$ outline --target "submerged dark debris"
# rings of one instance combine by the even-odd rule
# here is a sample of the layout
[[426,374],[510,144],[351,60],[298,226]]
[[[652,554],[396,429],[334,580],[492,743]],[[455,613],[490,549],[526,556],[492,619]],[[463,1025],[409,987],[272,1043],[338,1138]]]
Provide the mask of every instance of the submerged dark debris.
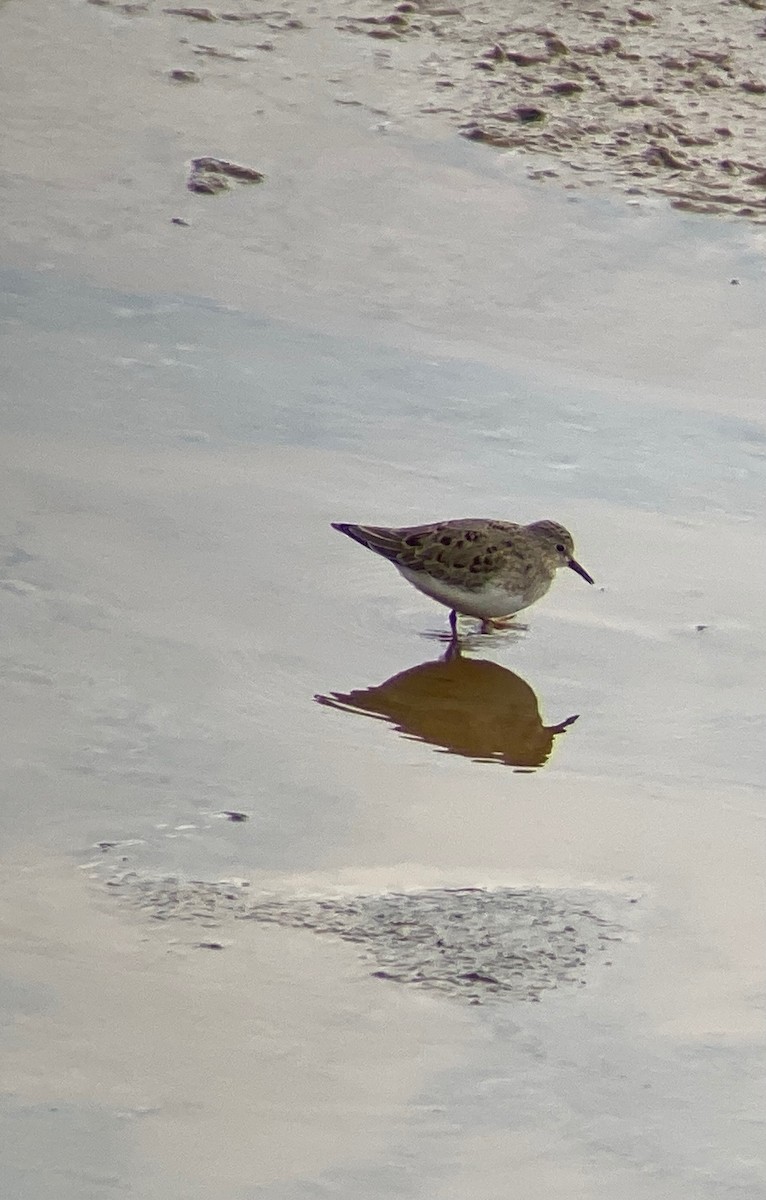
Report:
[[[539,1001],[553,989],[585,986],[597,966],[610,965],[614,944],[623,941],[625,930],[616,918],[617,900],[602,894],[511,888],[446,888],[364,895],[309,897],[256,893],[243,884],[143,880],[133,874],[112,881],[112,887],[155,919],[195,921],[205,929],[216,928],[231,920],[250,920],[337,937],[355,944],[375,977],[409,985],[473,1004],[503,1001]],[[601,916],[595,907],[609,909]]]

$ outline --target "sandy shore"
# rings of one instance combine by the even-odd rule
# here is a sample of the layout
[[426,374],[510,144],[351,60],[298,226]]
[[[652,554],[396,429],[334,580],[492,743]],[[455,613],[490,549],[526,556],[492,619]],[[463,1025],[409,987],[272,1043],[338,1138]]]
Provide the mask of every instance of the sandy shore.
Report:
[[[339,42],[350,34],[374,40],[376,66],[386,81],[383,110],[410,122],[428,113],[472,140],[531,156],[527,171],[533,179],[559,179],[565,187],[614,186],[634,198],[656,193],[667,197],[674,207],[699,213],[724,213],[766,222],[766,162],[762,133],[766,99],[766,16],[759,0],[735,0],[714,6],[689,0],[671,5],[649,3],[632,6],[608,0],[587,8],[562,0],[516,6],[512,21],[502,2],[444,3],[440,0],[354,1],[353,5],[298,3],[273,12],[254,10],[243,0],[221,8],[89,0],[123,18],[154,17],[188,27],[183,64],[170,71],[176,83],[200,83],[208,70],[226,63],[246,63],[275,50],[290,59],[291,42],[315,37],[317,24],[334,28]],[[341,101],[375,108],[377,101],[362,87]]]
[[635,197],[657,192],[668,197],[674,207],[704,213],[729,213],[759,221],[766,221],[766,168],[762,132],[766,107],[765,16],[761,2],[711,5],[687,0],[670,5],[647,3],[633,6],[607,1],[586,7],[562,0],[514,6],[513,21],[501,3],[449,4],[405,0],[370,23],[370,17],[342,22],[342,26],[377,37],[387,28],[385,45],[408,38],[418,43],[417,62],[399,65],[396,46],[389,53],[397,71],[404,69],[420,110],[443,114],[466,137],[548,159],[532,161],[527,170],[535,178],[559,178],[569,187],[607,183]]

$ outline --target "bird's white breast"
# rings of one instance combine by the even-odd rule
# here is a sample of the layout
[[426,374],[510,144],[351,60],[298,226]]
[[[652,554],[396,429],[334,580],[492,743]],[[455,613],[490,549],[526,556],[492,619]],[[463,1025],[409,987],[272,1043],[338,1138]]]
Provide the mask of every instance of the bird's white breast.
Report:
[[481,619],[498,618],[512,615],[527,606],[529,602],[522,594],[514,594],[496,584],[488,584],[478,590],[470,590],[438,580],[421,571],[413,571],[403,566],[395,564],[401,575],[416,588],[438,602],[465,615]]

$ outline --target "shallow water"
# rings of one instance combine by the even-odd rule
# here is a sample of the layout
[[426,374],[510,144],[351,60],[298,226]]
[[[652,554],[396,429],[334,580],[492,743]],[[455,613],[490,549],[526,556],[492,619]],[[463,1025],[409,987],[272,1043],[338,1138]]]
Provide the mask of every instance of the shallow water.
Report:
[[[259,275],[242,265],[240,236],[256,202],[243,191],[212,202],[182,257],[139,207],[134,239],[33,234],[34,159],[12,179],[13,204],[30,195],[28,222],[15,226],[1,283],[4,330],[1,579],[6,766],[0,824],[4,864],[0,912],[7,942],[0,992],[5,1070],[3,1191],[24,1200],[125,1194],[145,1198],[506,1197],[509,1176],[526,1197],[710,1198],[763,1195],[763,762],[764,426],[758,233],[539,191],[475,149],[380,135],[324,98],[313,115],[306,83],[304,135],[291,151],[314,174],[307,195],[277,181],[263,217]],[[580,987],[545,988],[539,1002],[470,1006],[385,978],[370,946],[291,927],[310,905],[368,907],[394,891],[406,906],[449,888],[525,892],[560,915],[571,897],[622,932]],[[462,514],[563,520],[597,586],[562,577],[517,631],[467,636],[463,659],[444,664],[446,612],[409,588],[389,566],[331,531],[330,520],[405,522]],[[203,882],[235,877],[290,918],[276,927],[238,919],[216,903],[157,919],[131,901],[169,875]],[[307,238],[270,244],[269,231],[300,217]],[[360,149],[345,192],[336,156]],[[379,191],[390,171],[419,188]],[[77,193],[71,220],[87,224],[88,207]],[[515,236],[496,251],[512,209]],[[309,143],[321,124],[325,159]]]
[[[322,1079],[333,1063],[333,1106],[304,1089],[290,1100],[290,1127],[331,1129],[368,1101],[385,1055],[393,1079],[371,1125],[356,1126],[355,1151],[297,1155],[280,1121],[282,1084],[266,1084],[257,1105],[270,1109],[270,1138],[249,1143],[241,1122],[260,1120],[237,1070],[229,1077],[227,1129],[203,1170],[187,1143],[212,1130],[209,1070],[178,1073],[193,1029],[168,1027],[166,1066],[115,1039],[80,1056],[76,1089],[60,1063],[29,1086],[29,1045],[16,1040],[11,1124],[56,1139],[40,1103],[58,1105],[57,1129],[114,1127],[113,1162],[137,1135],[113,1114],[111,1071],[136,1077],[117,1105],[152,1127],[151,1150],[141,1137],[142,1182],[125,1160],[113,1171],[137,1195],[204,1195],[221,1154],[231,1156],[220,1195],[417,1195],[458,1188],[465,1169],[487,1195],[502,1195],[509,1161],[531,1196],[582,1188],[585,1194],[715,1196],[760,1187],[760,1167],[729,1166],[734,1138],[740,1155],[755,1152],[761,1025],[758,882],[762,818],[760,569],[743,576],[740,564],[763,561],[760,430],[728,417],[576,393],[546,395],[527,373],[418,357],[189,302],[56,288],[30,273],[5,277],[7,298],[21,306],[13,408],[5,416],[3,621],[10,632],[3,722],[12,744],[2,843],[30,862],[110,841],[96,856],[96,878],[243,876],[266,894],[332,896],[440,886],[536,887],[553,898],[587,886],[594,908],[635,901],[627,936],[580,992],[546,993],[539,1010],[466,1020],[444,1012],[443,1038],[425,1032],[437,1014],[408,999],[351,948],[283,929],[265,944],[215,913],[210,926],[145,929],[138,956],[158,989],[157,956],[181,957],[184,976],[172,988],[251,988],[254,969],[272,996],[225,1020],[224,1071],[244,1038],[248,1070],[260,1075],[264,1048],[250,1027],[257,1012],[278,1058]],[[328,528],[331,517],[403,520],[463,512],[566,518],[598,587],[562,578],[520,632],[468,637],[462,671],[492,669],[515,706],[508,733],[525,745],[575,713],[577,722],[530,757],[471,743],[455,747],[453,734],[369,719],[362,696],[440,665],[446,614]],[[67,1010],[59,948],[72,936],[67,921],[45,962],[46,1012],[34,1035],[59,1062]],[[81,1005],[83,979],[108,1008],[99,966],[137,936],[128,910],[121,925],[100,906],[107,946],[91,964],[92,941],[63,951],[84,960],[70,987]],[[361,1030],[352,1066],[323,1023],[337,1021],[340,1002],[324,968],[343,978],[343,1011]],[[19,1195],[46,1195],[38,1168],[20,1153],[9,1179]],[[122,995],[140,1038],[152,1004],[139,980]],[[470,683],[457,727],[498,713]],[[314,996],[301,1033],[283,1022],[282,1005],[305,1006],[307,985]],[[370,1044],[369,1005],[402,1051]],[[38,977],[22,955],[10,977],[25,997]],[[86,1154],[79,1156],[66,1196],[83,1194]],[[33,886],[47,893],[63,869],[56,861]],[[165,1088],[198,1097],[182,1115]],[[750,1116],[735,1129],[727,1088]],[[395,1066],[417,1046],[418,1075]],[[244,811],[248,822],[227,821],[222,810]],[[212,939],[224,953],[194,948]]]

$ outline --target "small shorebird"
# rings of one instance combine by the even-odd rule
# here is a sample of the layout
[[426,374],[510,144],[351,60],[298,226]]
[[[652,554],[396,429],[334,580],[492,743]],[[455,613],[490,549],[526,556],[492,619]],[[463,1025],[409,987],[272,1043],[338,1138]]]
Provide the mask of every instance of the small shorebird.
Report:
[[574,558],[573,538],[564,527],[550,520],[542,520],[526,525],[491,519],[460,519],[402,528],[393,528],[334,522],[331,526],[391,562],[405,579],[422,592],[450,609],[450,622],[453,638],[457,637],[457,615],[461,614],[481,620],[484,632],[513,616],[539,599],[547,592],[559,567],[569,567],[592,585],[593,579]]

